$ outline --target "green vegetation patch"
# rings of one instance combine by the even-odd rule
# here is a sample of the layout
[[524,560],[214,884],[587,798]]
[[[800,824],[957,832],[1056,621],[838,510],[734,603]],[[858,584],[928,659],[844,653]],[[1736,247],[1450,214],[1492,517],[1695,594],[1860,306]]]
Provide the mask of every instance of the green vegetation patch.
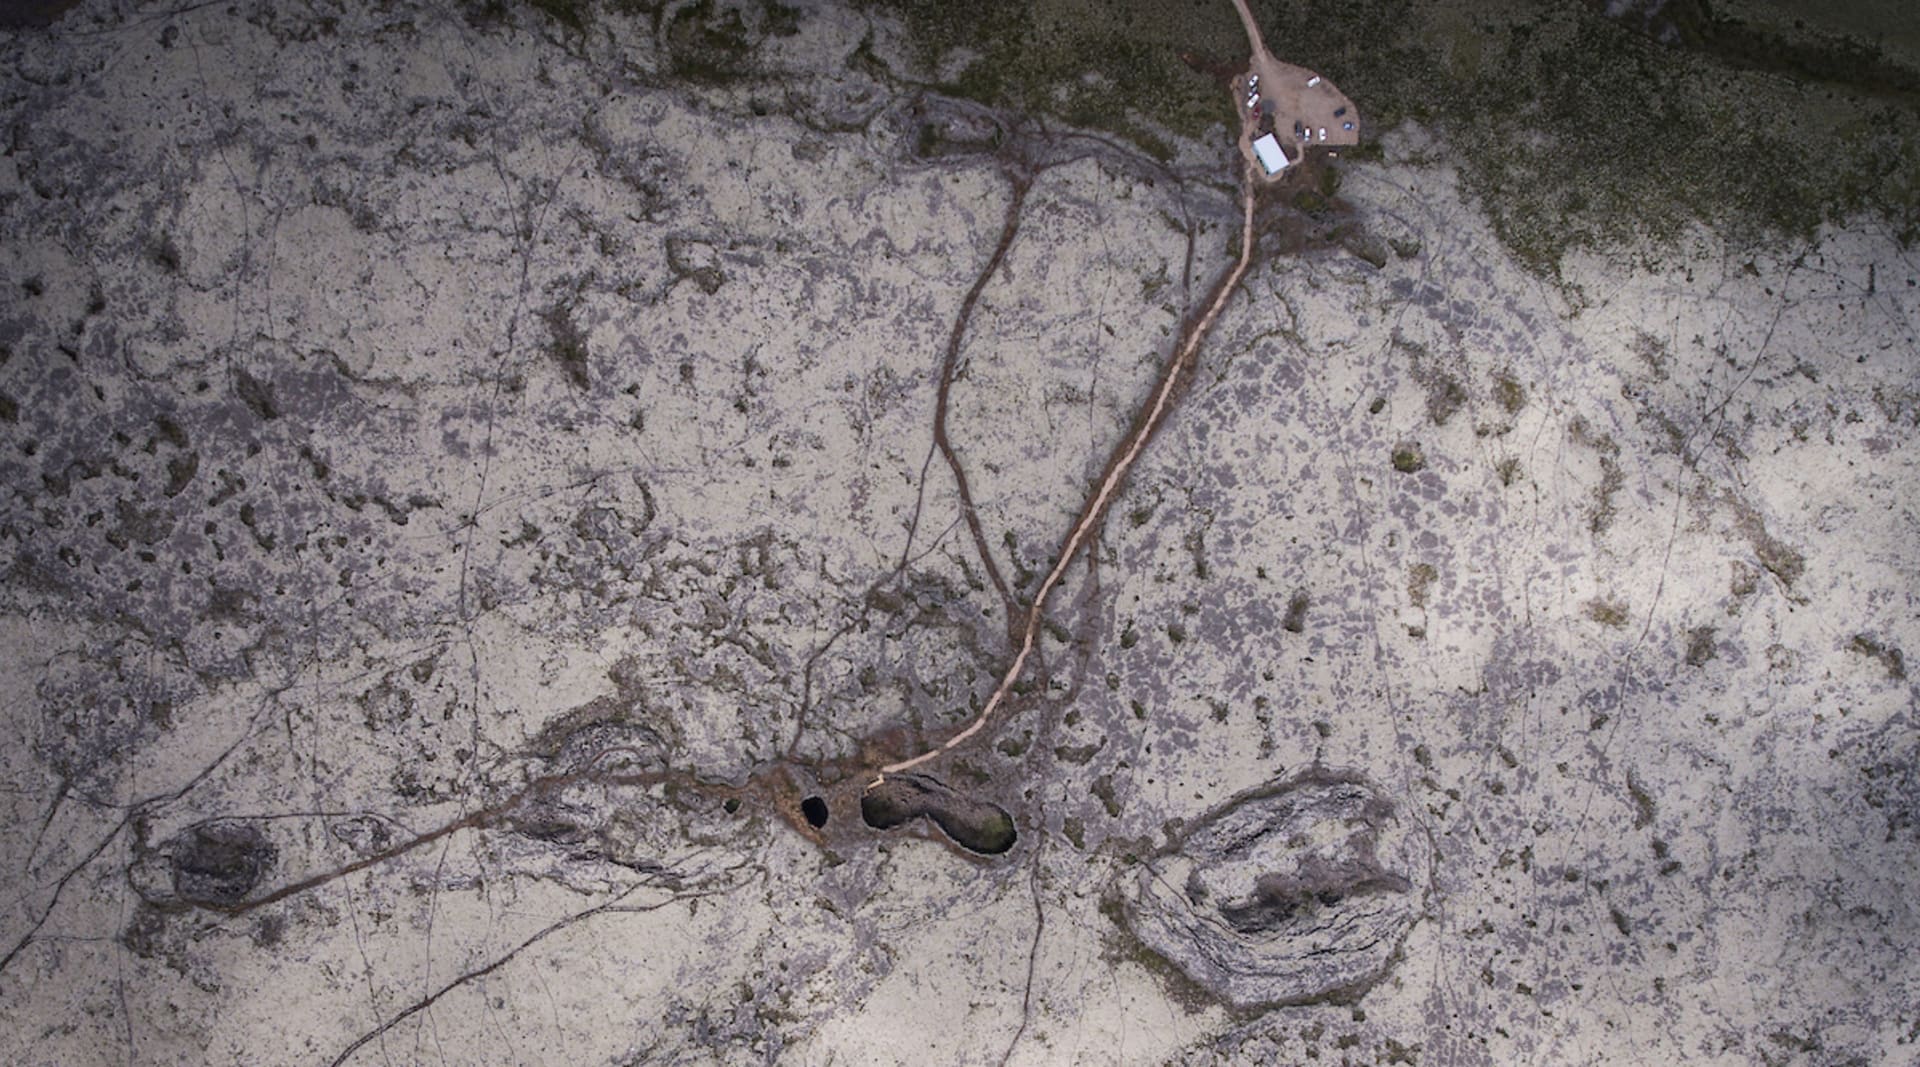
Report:
[[[1245,38],[1230,0],[1198,5],[1170,5],[1149,0],[977,0],[965,4],[941,0],[861,0],[868,8],[890,12],[905,21],[926,70],[933,70],[958,49],[975,56],[941,86],[944,91],[997,106],[1057,118],[1073,125],[1116,133],[1161,159],[1171,154],[1155,127],[1196,138],[1208,136],[1233,118],[1224,81],[1244,66]],[[1195,69],[1188,60],[1204,65],[1211,60],[1225,60],[1218,78]]]
[[[1664,44],[1575,0],[1543,4],[1474,0],[1255,0],[1264,38],[1278,56],[1326,74],[1357,102],[1370,136],[1410,118],[1437,130],[1507,246],[1534,271],[1551,277],[1570,248],[1613,250],[1671,243],[1696,221],[1710,225],[1741,245],[1806,237],[1821,223],[1866,210],[1886,215],[1905,242],[1920,237],[1920,74],[1868,45],[1810,34],[1791,40],[1675,3],[1677,44]],[[1234,117],[1223,79],[1244,68],[1247,42],[1229,0],[1172,5],[1144,0],[990,0],[863,0],[904,18],[929,69],[958,55],[973,55],[943,89],[975,99],[1112,131],[1163,155],[1154,126],[1197,138],[1222,135]],[[1364,143],[1354,156],[1378,152]]]

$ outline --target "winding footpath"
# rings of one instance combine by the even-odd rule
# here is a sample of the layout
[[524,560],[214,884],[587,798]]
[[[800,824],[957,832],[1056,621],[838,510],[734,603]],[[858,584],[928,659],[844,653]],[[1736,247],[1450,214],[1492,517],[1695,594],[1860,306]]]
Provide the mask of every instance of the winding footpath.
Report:
[[[1243,165],[1241,186],[1243,215],[1238,257],[1230,269],[1216,282],[1202,314],[1188,324],[1149,401],[1137,417],[1133,429],[1116,447],[1095,490],[1091,493],[1065,539],[1056,564],[1037,589],[1026,611],[1015,656],[975,720],[939,746],[914,757],[884,766],[867,788],[880,784],[887,774],[901,773],[927,763],[970,741],[985,729],[1017,685],[1035,648],[1048,599],[1081,551],[1094,536],[1132,468],[1173,409],[1180,389],[1197,359],[1199,349],[1250,264],[1253,248],[1253,224],[1256,189],[1253,167]],[[1257,55],[1265,52],[1250,21],[1249,28]]]

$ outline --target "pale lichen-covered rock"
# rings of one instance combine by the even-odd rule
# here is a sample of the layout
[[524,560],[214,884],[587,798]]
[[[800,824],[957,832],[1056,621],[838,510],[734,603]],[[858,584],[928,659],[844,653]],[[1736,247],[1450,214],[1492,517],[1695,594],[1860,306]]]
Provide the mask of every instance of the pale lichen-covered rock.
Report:
[[[1008,670],[1017,623],[1192,317],[1240,248],[1233,101],[1203,74],[1140,81],[1079,67],[1147,56],[1141,29],[1079,19],[1099,48],[1036,48],[1078,119],[1132,121],[1126,96],[1189,90],[1220,115],[1145,151],[1107,132],[937,94],[1015,75],[999,55],[928,49],[880,7],[818,2],[140,5],[84,0],[55,26],[0,38],[0,922],[0,1063],[409,1062],[1045,1064],[1754,1062],[1816,1047],[1825,1063],[1911,1060],[1920,782],[1913,658],[1920,647],[1918,273],[1897,221],[1866,215],[1776,249],[1698,235],[1649,261],[1566,257],[1553,283],[1527,271],[1591,221],[1660,183],[1587,174],[1573,136],[1515,121],[1499,145],[1387,120],[1319,184],[1259,205],[1254,254],[1178,399],[1052,597],[1021,685],[968,746],[860,801],[874,774],[964,729]],[[1648,43],[1585,15],[1525,30],[1596,83],[1680,105],[1612,173],[1694,143],[1679,118],[1723,112],[1589,73]],[[1382,114],[1393,93],[1268,4],[1269,38]],[[1226,0],[1168,17],[1165,44],[1238,56],[1239,24]],[[1540,224],[1486,198],[1485,174],[1521,175]],[[1353,33],[1379,16],[1368,3],[1312,12],[1317,28]],[[1238,1011],[1190,1006],[1166,971],[1185,971]],[[1805,150],[1838,190],[1850,168]],[[1730,185],[1672,184],[1695,203]],[[972,18],[1006,40],[1018,19]]]

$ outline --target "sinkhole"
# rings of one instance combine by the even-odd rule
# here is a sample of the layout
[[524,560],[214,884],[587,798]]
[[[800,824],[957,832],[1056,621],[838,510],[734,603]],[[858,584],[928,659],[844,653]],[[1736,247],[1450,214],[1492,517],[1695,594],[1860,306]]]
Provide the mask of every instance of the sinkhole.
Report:
[[803,815],[809,825],[816,829],[824,827],[828,821],[830,813],[827,804],[822,797],[816,795],[804,798],[801,802],[800,808]]

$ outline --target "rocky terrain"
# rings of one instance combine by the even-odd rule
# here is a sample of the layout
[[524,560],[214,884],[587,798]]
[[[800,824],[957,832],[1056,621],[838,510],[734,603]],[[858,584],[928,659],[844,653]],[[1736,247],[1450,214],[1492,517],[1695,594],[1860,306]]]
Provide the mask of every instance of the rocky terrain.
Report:
[[1696,224],[1641,256],[1570,250],[1545,271],[1432,127],[1408,118],[1258,204],[1253,262],[1201,347],[1195,376],[1048,608],[1032,667],[978,743],[871,790],[874,768],[934,747],[974,718],[1006,669],[1019,618],[1194,314],[1240,250],[1241,196],[1224,92],[1216,137],[1159,127],[1151,140],[961,96],[966,48],[936,49],[884,9],[776,2],[133,6],[97,1],[0,33],[0,574],[0,1006],[5,1063],[1411,1063],[1901,1063],[1920,1054],[1917,723],[1920,267],[1898,220],[1872,210],[1760,244]]

